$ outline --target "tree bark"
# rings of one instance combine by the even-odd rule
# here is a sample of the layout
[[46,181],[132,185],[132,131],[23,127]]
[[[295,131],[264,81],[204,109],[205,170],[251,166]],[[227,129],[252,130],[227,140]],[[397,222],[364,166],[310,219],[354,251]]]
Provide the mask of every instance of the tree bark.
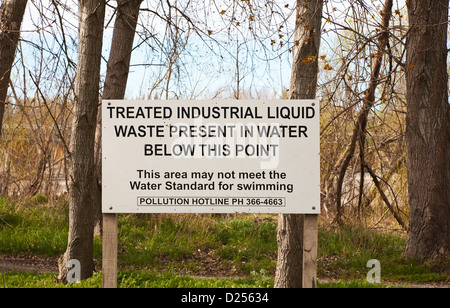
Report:
[[449,113],[448,90],[447,55],[448,15],[449,4],[448,0],[409,0],[408,9],[410,30],[407,39],[407,63],[406,67],[407,89],[407,105],[406,128],[408,182],[410,213],[410,223],[406,253],[407,257],[423,261],[431,259],[449,256],[450,183],[449,170],[450,161],[449,146]]
[[[293,65],[291,77],[290,94],[289,99],[314,99],[316,95],[319,53],[321,33],[321,24],[323,0],[298,0],[297,4],[296,27],[294,40],[293,59]],[[294,214],[281,214],[279,217],[277,234],[278,250],[278,256],[275,279],[275,288],[302,288],[303,227],[304,223],[304,215]]]
[[[117,0],[117,9],[109,60],[108,60],[106,77],[104,86],[103,99],[123,99],[125,95],[133,44],[140,7],[142,0]],[[96,223],[96,234],[102,234],[102,186],[101,182],[102,160],[101,144],[102,136],[101,125],[102,121],[101,108],[99,108],[97,121],[95,153],[95,185]]]
[[93,237],[94,221],[93,217],[94,203],[94,190],[92,184],[94,180],[94,153],[95,133],[99,99],[100,69],[105,9],[105,0],[79,0],[79,33],[78,60],[75,90],[75,100],[70,147],[69,162],[70,174],[69,178],[70,192],[69,215],[69,233],[67,250],[60,260],[60,266],[59,280],[65,282],[67,278],[69,261],[74,259],[80,261],[80,276],[82,280],[91,277],[94,269],[93,252]]
[[25,10],[27,4],[27,0],[3,0],[0,9],[0,138],[2,134],[2,126],[6,103],[7,92],[10,80],[10,75],[17,47],[20,34],[20,30]]

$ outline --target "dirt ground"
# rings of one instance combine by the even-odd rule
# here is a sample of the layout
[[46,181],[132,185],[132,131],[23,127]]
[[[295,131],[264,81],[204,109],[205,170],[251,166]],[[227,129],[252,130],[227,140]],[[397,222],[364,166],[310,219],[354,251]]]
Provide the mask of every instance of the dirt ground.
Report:
[[58,271],[57,258],[42,258],[31,256],[20,256],[0,255],[0,272],[10,272],[14,271],[21,272],[51,273],[57,273]]

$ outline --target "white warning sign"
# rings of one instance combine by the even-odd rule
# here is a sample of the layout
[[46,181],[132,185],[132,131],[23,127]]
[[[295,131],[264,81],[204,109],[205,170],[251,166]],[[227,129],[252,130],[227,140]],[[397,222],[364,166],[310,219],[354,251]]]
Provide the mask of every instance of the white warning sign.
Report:
[[238,101],[233,100],[217,101],[154,101],[104,100],[102,106],[102,157],[103,213],[291,213],[318,214],[320,210],[320,144],[319,117],[320,108],[318,100],[260,100]]

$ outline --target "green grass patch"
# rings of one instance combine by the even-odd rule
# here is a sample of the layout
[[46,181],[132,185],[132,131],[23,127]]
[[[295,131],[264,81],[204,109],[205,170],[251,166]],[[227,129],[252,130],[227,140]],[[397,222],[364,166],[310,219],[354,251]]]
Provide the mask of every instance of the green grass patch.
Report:
[[14,203],[8,203],[3,198],[0,204],[0,253],[5,254],[25,254],[54,257],[63,253],[67,245],[68,219],[68,206],[64,203],[54,206],[31,201],[29,203],[18,205]]
[[[277,255],[276,230],[277,226],[277,215],[260,215],[256,220],[254,215],[230,215],[224,216],[185,214],[121,214],[119,218],[119,283],[125,287],[197,286],[201,287],[220,286],[236,287],[245,285],[269,287],[273,284]],[[334,229],[319,227],[318,277],[330,279],[338,282],[321,284],[321,287],[375,287],[364,284],[369,269],[365,266],[369,259],[380,260],[382,282],[422,283],[450,282],[450,276],[435,270],[449,265],[421,264],[412,260],[406,260],[403,256],[406,245],[406,235],[401,233],[369,230],[361,226],[348,225]],[[45,197],[39,196],[18,204],[0,198],[0,254],[54,257],[61,255],[66,250],[68,227],[68,203],[64,200],[52,205],[45,203]],[[20,273],[5,273],[9,286],[29,286],[38,285],[44,287],[54,284],[54,275],[39,275]],[[95,238],[94,257],[101,263],[101,238]],[[92,287],[100,286],[97,273],[94,277],[78,286]],[[191,278],[198,277],[230,277],[209,279]]]
[[120,263],[124,266],[130,265],[157,268],[161,265],[167,268],[167,265],[180,267],[189,271],[201,270],[202,264],[194,264],[202,258],[208,258],[212,260],[222,259],[221,265],[236,269],[238,274],[249,274],[255,270],[263,269],[269,272],[273,271],[275,267],[276,249],[276,225],[273,220],[255,221],[253,217],[246,215],[234,216],[227,218],[217,218],[210,215],[179,215],[156,214],[152,215],[121,215],[119,222],[119,250],[123,252],[119,255]]
[[[273,277],[253,273],[247,277],[233,278],[202,278],[185,275],[180,275],[172,272],[158,273],[127,271],[122,271],[118,273],[118,288],[273,288]],[[45,274],[23,273],[12,272],[4,274],[5,283],[0,283],[0,288],[101,288],[102,284],[102,278],[101,273],[95,273],[94,276],[79,283],[69,284],[56,284],[54,274]],[[318,288],[391,288],[393,287],[380,284],[370,284],[366,282],[346,281],[337,281],[335,282],[326,282],[318,283]]]
[[381,281],[420,283],[439,282],[450,282],[450,277],[443,273],[434,272],[435,266],[421,264],[413,260],[408,260],[404,258],[404,253],[406,246],[406,235],[401,233],[392,232],[388,233],[377,231],[369,230],[361,226],[350,225],[346,225],[341,228],[332,230],[328,230],[324,228],[319,229],[319,249],[318,276],[327,276],[339,279],[347,279],[364,280],[370,268],[366,267],[368,261],[372,259],[379,260],[381,267]]
[[[200,278],[187,275],[180,275],[170,271],[163,273],[154,273],[134,271],[120,271],[118,274],[118,288],[273,288],[273,278],[261,275],[252,274],[247,277],[235,278]],[[4,274],[4,285],[2,276],[0,279],[0,288],[101,288],[102,284],[102,277],[101,273],[96,273],[90,278],[79,283],[69,284],[56,284],[54,274],[46,274],[24,273],[13,272]]]
[[376,288],[401,288],[399,287],[393,286],[374,283],[363,282],[359,281],[337,281],[333,282],[323,283],[318,282],[318,288],[345,288],[343,289],[350,288],[356,288],[360,289],[371,288],[369,289]]

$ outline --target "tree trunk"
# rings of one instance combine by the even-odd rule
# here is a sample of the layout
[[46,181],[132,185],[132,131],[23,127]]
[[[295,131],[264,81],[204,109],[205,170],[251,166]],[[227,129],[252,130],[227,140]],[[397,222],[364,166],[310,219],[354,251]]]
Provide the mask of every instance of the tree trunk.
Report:
[[[108,60],[106,77],[104,86],[103,99],[124,99],[129,71],[130,61],[140,5],[143,0],[117,0],[117,9],[109,60]],[[102,161],[101,143],[102,137],[101,127],[102,117],[100,107],[97,121],[95,155],[95,185],[96,223],[96,234],[102,234],[102,186],[101,181]]]
[[99,100],[100,69],[105,9],[105,0],[79,0],[79,33],[78,60],[75,91],[75,100],[70,147],[69,162],[70,174],[69,178],[70,192],[69,215],[69,234],[67,250],[60,260],[60,271],[59,280],[66,282],[69,269],[67,266],[70,260],[78,260],[81,268],[79,277],[83,280],[92,276],[94,268],[93,255],[93,237],[94,221],[93,217],[94,203],[94,190],[92,184],[94,180],[94,153],[95,133]]
[[450,195],[448,171],[450,162],[449,145],[449,113],[448,90],[447,54],[448,14],[449,4],[448,0],[410,0],[408,6],[410,31],[407,40],[407,63],[406,67],[407,87],[407,106],[406,129],[408,184],[410,211],[410,223],[406,253],[407,257],[423,261],[431,259],[449,256]]
[[278,244],[278,255],[274,287],[277,288],[302,288],[302,278],[303,256],[302,252],[303,246],[303,235],[304,215],[298,214],[280,214],[278,222],[277,240]]
[[3,0],[0,9],[0,138],[2,134],[2,126],[5,109],[8,87],[10,80],[10,75],[17,47],[20,34],[20,29],[24,14],[27,2],[27,0]]
[[[290,89],[290,99],[314,99],[316,95],[318,68],[318,63],[321,32],[321,24],[323,0],[298,0],[297,4],[296,27],[293,54],[293,64]],[[277,237],[278,245],[278,256],[275,280],[275,288],[298,288],[302,287],[302,277],[303,235],[304,215],[294,214],[283,214],[279,216]]]

